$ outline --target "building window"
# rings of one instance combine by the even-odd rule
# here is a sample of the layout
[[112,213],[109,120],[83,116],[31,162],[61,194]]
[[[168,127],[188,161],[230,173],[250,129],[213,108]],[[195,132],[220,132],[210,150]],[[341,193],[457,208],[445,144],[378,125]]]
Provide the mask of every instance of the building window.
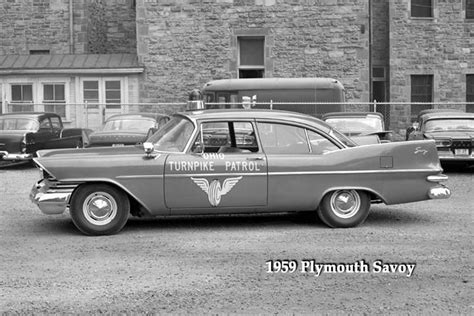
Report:
[[263,37],[238,37],[239,51],[239,78],[263,78],[265,68],[264,64],[265,56],[264,52],[265,38]]
[[474,0],[466,0],[465,13],[466,11],[466,19],[474,19]]
[[[469,74],[467,75],[466,76],[466,102],[474,102],[474,74]],[[466,107],[466,112],[474,113],[474,104],[467,104]]]
[[32,111],[34,110],[33,97],[33,93],[32,84],[12,84],[11,87],[11,104],[8,110],[10,112],[19,112]]
[[50,54],[50,50],[30,50],[29,53],[31,55],[46,55]]
[[411,17],[433,17],[433,7],[432,0],[411,0]]
[[43,98],[44,108],[46,112],[51,112],[59,114],[61,117],[66,118],[66,110],[65,103],[66,105],[65,94],[65,84],[43,84]]
[[[411,102],[416,102],[429,103],[433,102],[433,75],[411,75]],[[411,113],[412,119],[416,118],[419,112],[423,110],[432,108],[432,104],[411,104]]]
[[84,81],[83,84],[83,98],[84,102],[87,102],[88,104],[87,108],[98,108],[99,98],[99,82],[97,81]]
[[121,106],[121,81],[117,81],[113,80],[115,81],[106,81],[105,84],[105,88],[106,108],[109,109],[119,109]]

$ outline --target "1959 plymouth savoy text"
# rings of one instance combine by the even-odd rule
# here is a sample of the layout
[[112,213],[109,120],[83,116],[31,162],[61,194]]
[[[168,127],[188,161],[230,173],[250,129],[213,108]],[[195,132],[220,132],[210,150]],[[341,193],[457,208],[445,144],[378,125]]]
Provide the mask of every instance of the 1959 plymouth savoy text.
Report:
[[398,142],[355,147],[351,140],[318,119],[298,113],[266,110],[208,110],[177,114],[142,146],[40,151],[34,160],[42,172],[42,179],[33,187],[30,197],[45,214],[61,214],[68,208],[75,226],[85,234],[100,235],[117,233],[124,227],[130,214],[135,215],[168,216],[190,214],[211,214],[306,211],[316,213],[329,227],[352,227],[363,223],[368,214],[371,203],[395,204],[450,197],[450,190],[439,183],[448,179],[442,172],[434,141]]

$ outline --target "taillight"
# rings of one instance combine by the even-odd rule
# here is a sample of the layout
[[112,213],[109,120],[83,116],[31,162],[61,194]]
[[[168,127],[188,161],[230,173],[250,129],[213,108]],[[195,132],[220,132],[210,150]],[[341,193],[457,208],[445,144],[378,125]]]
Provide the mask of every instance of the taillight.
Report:
[[20,152],[25,153],[27,148],[26,135],[24,135],[21,141],[20,146]]
[[435,140],[437,148],[438,147],[450,147],[452,145],[452,141],[449,139],[438,139],[436,140]]

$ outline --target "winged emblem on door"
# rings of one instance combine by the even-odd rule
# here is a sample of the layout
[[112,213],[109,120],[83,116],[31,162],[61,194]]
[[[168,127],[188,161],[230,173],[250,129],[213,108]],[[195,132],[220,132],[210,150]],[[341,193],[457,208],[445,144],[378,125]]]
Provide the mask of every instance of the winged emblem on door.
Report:
[[219,205],[221,200],[221,197],[225,195],[230,192],[235,185],[242,179],[242,176],[238,177],[234,177],[225,179],[222,184],[216,179],[210,182],[204,178],[195,178],[191,177],[194,183],[198,186],[208,195],[208,199],[211,205],[215,207]]

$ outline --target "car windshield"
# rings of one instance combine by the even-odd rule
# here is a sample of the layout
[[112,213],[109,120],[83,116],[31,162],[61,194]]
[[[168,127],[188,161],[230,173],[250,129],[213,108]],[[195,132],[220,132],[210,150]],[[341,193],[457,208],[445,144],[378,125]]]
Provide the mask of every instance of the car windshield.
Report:
[[435,119],[426,121],[424,130],[427,132],[445,131],[456,130],[474,130],[474,119],[463,119],[452,118],[448,119]]
[[33,131],[38,130],[39,126],[39,124],[36,120],[25,118],[0,118],[0,130],[12,130]]
[[153,143],[155,150],[161,151],[174,152],[183,152],[194,130],[194,124],[188,119],[184,117],[180,116],[175,116],[167,123],[156,133],[151,136],[147,141]]
[[129,130],[140,131],[147,132],[151,128],[155,127],[155,121],[151,118],[123,118],[119,119],[113,119],[106,122],[104,126],[103,131]]
[[368,116],[364,117],[339,117],[329,118],[325,121],[338,130],[343,133],[361,133],[378,132],[383,130],[382,122],[379,117],[373,116]]

